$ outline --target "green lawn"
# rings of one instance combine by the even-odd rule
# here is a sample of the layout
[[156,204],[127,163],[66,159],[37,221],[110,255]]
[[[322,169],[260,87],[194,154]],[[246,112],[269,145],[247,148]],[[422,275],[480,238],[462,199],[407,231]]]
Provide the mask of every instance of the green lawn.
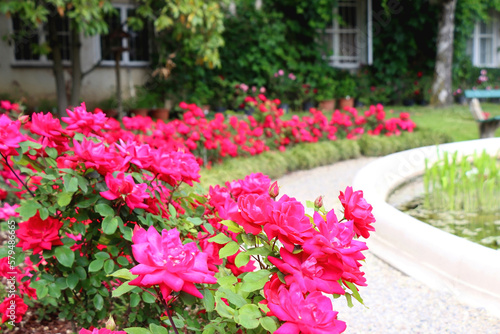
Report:
[[[473,118],[468,106],[455,105],[445,108],[437,108],[426,106],[411,106],[413,107],[397,106],[388,108],[393,109],[395,113],[403,111],[410,112],[412,118],[419,128],[426,129],[435,132],[445,133],[452,137],[454,141],[461,141],[479,139],[479,132],[478,125]],[[483,111],[488,112],[493,116],[500,116],[500,104],[482,103]],[[496,137],[500,137],[500,128],[495,133]]]

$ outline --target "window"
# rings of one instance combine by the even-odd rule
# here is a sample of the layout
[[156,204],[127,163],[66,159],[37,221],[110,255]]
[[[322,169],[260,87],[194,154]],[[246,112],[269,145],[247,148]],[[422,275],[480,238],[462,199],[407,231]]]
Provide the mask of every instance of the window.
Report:
[[[36,29],[26,24],[18,17],[12,17],[12,23],[14,60],[16,64],[50,64],[53,58],[51,53],[44,53],[43,50],[47,48],[49,43],[49,34],[47,24],[41,25]],[[55,23],[57,31],[57,36],[61,50],[61,55],[63,60],[70,60],[71,44],[69,26],[69,20],[66,18],[57,17],[55,19]]]
[[496,57],[498,30],[496,19],[494,15],[489,22],[479,22],[476,24],[473,37],[470,43],[471,45],[472,61],[475,66],[487,66],[489,67],[496,66],[497,62]]
[[127,19],[135,14],[135,9],[130,6],[122,5],[124,6],[116,6],[118,14],[114,15],[110,15],[107,19],[109,30],[109,34],[105,36],[101,36],[100,42],[101,50],[101,56],[105,64],[115,60],[115,51],[122,51],[120,55],[121,64],[126,65],[143,65],[148,63],[149,59],[149,31],[146,27],[139,31],[135,31],[127,26]]
[[322,41],[327,49],[330,53],[324,56],[328,59],[331,66],[345,68],[357,68],[362,62],[366,62],[371,58],[368,54],[368,46],[371,35],[368,30],[369,24],[368,20],[371,19],[368,8],[371,6],[371,1],[339,0],[337,7],[333,9],[334,13],[334,19],[331,25],[327,28],[322,36]]

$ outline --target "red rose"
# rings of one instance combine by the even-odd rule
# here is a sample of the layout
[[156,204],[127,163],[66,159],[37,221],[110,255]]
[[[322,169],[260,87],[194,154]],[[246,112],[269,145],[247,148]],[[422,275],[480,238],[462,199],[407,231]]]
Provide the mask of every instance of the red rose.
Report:
[[38,213],[35,216],[30,218],[29,220],[20,224],[16,234],[20,241],[17,245],[18,247],[22,247],[23,251],[31,249],[33,250],[33,254],[41,253],[44,249],[49,250],[54,246],[64,245],[63,244],[59,235],[59,230],[62,226],[64,224],[55,218],[49,217],[43,221]]

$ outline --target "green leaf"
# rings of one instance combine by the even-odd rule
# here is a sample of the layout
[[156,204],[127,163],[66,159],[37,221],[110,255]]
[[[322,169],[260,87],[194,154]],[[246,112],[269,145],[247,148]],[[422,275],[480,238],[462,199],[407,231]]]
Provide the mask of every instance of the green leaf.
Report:
[[49,291],[48,288],[48,286],[43,286],[41,287],[36,289],[37,297],[39,299],[41,299],[47,295]]
[[130,294],[130,305],[131,307],[135,307],[139,304],[140,300],[141,300],[140,295],[136,294],[132,294],[131,296]]
[[251,292],[262,289],[267,281],[269,280],[269,277],[271,273],[267,270],[260,270],[255,272],[251,272],[247,274],[243,277],[243,282],[241,288],[242,291]]
[[219,253],[219,257],[221,258],[225,258],[229,256],[234,255],[239,249],[239,244],[233,241],[231,242],[230,242],[221,249],[220,249]]
[[152,333],[148,330],[144,328],[135,327],[131,327],[129,328],[125,328],[124,331],[128,334],[150,334]]
[[[151,333],[156,334],[169,334],[168,330],[167,329],[163,327],[152,323],[149,328],[151,332]],[[177,324],[176,325],[177,327]]]
[[221,233],[209,239],[208,240],[208,241],[217,243],[218,244],[225,244],[233,240],[231,239],[225,235]]
[[118,226],[118,221],[116,217],[108,216],[106,217],[105,217],[102,223],[102,231],[106,234],[110,235],[114,233],[117,230]]
[[104,301],[103,297],[99,294],[96,294],[93,299],[93,303],[95,307],[97,310],[101,310],[102,309],[104,305]]
[[352,302],[352,295],[349,293],[345,293],[345,297],[348,305],[348,307],[352,308],[355,305]]
[[251,304],[246,304],[239,309],[239,323],[244,327],[248,329],[253,329],[258,327],[259,325],[259,318],[261,317],[261,313],[257,305]]
[[99,252],[94,255],[96,259],[100,259],[105,260],[110,258],[110,255],[106,252]]
[[207,312],[211,312],[213,311],[215,307],[215,303],[213,294],[208,289],[204,289],[206,290],[203,290],[203,294],[204,298],[202,299],[204,307]]
[[57,195],[57,202],[59,206],[64,207],[68,205],[71,201],[73,194],[74,193],[62,192]]
[[42,148],[42,145],[38,143],[30,141],[23,141],[25,142],[20,142],[19,145],[22,149],[22,153],[28,152],[27,151],[31,148],[38,149]]
[[47,219],[49,215],[49,212],[47,208],[45,207],[43,207],[39,209],[40,218],[43,220]]
[[215,308],[217,312],[220,316],[232,319],[235,316],[233,315],[237,312],[234,309],[229,306],[228,306],[222,301],[220,296],[219,295],[218,297],[216,292],[216,306]]
[[153,303],[156,301],[156,298],[151,295],[151,294],[147,292],[143,292],[142,297],[142,298],[144,302],[152,304]]
[[67,286],[72,290],[76,287],[79,281],[79,278],[77,274],[73,273],[71,273],[66,279]]
[[[78,179],[74,177],[67,178],[65,177],[70,175],[65,175],[64,180],[64,187],[67,192],[72,193],[77,191],[78,189]],[[66,179],[69,179],[67,182]]]
[[196,217],[188,217],[187,220],[194,224],[196,226],[198,226],[202,224],[203,222],[200,218]]
[[60,246],[55,249],[55,255],[57,259],[63,266],[70,267],[73,265],[75,258],[75,254],[69,247],[65,246]]
[[246,252],[240,252],[235,258],[234,262],[236,266],[237,267],[241,267],[247,265],[250,259],[250,255]]
[[253,234],[241,233],[238,235],[241,236],[242,240],[246,245],[250,246],[254,246],[256,243],[256,238]]
[[177,215],[177,213],[175,207],[171,204],[168,205],[169,212],[171,217],[175,218]]
[[275,317],[264,317],[259,320],[262,327],[268,331],[268,332],[273,333],[277,330],[277,325],[278,327],[277,321],[273,318]]
[[123,268],[118,270],[113,273],[108,275],[109,276],[121,278],[127,280],[132,280],[139,276],[137,275],[133,275],[130,271],[129,269]]
[[103,266],[104,261],[102,259],[99,259],[92,261],[89,266],[88,271],[91,272],[95,272],[100,270]]
[[231,220],[222,220],[220,223],[228,227],[228,231],[229,230],[233,232],[238,233],[242,231],[243,231],[242,227],[233,221]]
[[82,201],[79,201],[76,206],[80,208],[86,208],[92,205],[97,201],[98,197],[97,195],[91,195],[89,198]]
[[128,266],[130,263],[128,259],[123,256],[119,256],[117,259],[118,264],[122,266]]
[[234,292],[227,288],[220,287],[218,290],[220,293],[224,294],[226,299],[237,307],[241,307],[247,304],[248,304],[247,300],[240,295]]
[[113,216],[115,215],[113,208],[106,204],[99,204],[95,206],[95,211],[99,213],[100,215],[104,217]]
[[109,259],[104,262],[104,270],[106,274],[109,274],[113,272],[114,268],[115,265],[113,260]]
[[266,256],[270,254],[271,253],[269,249],[264,247],[255,247],[257,248],[252,248],[247,250],[247,253],[251,255],[259,255]]
[[114,290],[112,292],[112,297],[118,297],[134,289],[136,287],[134,286],[129,285],[129,282],[124,282],[124,283]]
[[37,201],[31,200],[30,201],[26,201],[23,203],[21,205],[17,210],[16,208],[16,212],[18,212],[24,220],[26,220],[32,217],[36,214],[37,210],[42,207]]
[[217,282],[220,286],[224,286],[229,287],[233,285],[238,282],[238,280],[233,274],[226,276],[218,278],[218,282]]
[[[75,272],[78,276],[82,280],[87,278],[87,276],[86,272],[84,268],[80,266],[79,266],[75,268]],[[84,258],[86,261],[87,261],[86,258]]]
[[355,285],[351,282],[345,281],[346,284],[352,292],[353,297],[359,302],[364,305],[363,299],[361,297],[358,291],[358,290]]
[[214,232],[213,226],[212,225],[208,223],[204,223],[203,225],[206,230],[207,230],[209,234],[213,234]]
[[77,175],[78,184],[80,188],[85,193],[87,192],[88,188],[88,184],[89,184],[88,180],[83,177],[79,175]]

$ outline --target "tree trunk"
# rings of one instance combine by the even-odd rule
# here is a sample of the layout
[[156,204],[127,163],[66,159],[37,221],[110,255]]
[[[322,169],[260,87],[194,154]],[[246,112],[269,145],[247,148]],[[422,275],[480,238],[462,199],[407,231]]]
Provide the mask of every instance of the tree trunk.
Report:
[[81,57],[80,53],[81,45],[80,35],[74,26],[71,30],[72,46],[71,52],[72,62],[72,81],[71,94],[70,105],[74,107],[79,105],[79,101],[80,97],[82,81],[83,77],[82,74],[81,61]]
[[60,44],[58,39],[57,30],[55,19],[56,15],[48,15],[49,40],[49,44],[51,48],[53,61],[53,71],[56,83],[56,87],[58,108],[58,116],[67,116],[66,109],[68,105],[68,101],[66,93],[66,89],[64,77],[64,71],[61,52]]
[[442,6],[442,15],[439,24],[437,40],[437,54],[436,58],[434,79],[432,87],[431,105],[438,106],[443,106],[451,104],[453,101],[452,90],[452,74],[453,52],[454,24],[454,19],[456,4],[456,0],[445,0],[441,2]]
[[117,50],[116,52],[115,50],[115,64],[116,86],[116,92],[117,106],[118,116],[120,120],[124,117],[122,98],[121,85],[120,61],[121,59],[121,51]]

